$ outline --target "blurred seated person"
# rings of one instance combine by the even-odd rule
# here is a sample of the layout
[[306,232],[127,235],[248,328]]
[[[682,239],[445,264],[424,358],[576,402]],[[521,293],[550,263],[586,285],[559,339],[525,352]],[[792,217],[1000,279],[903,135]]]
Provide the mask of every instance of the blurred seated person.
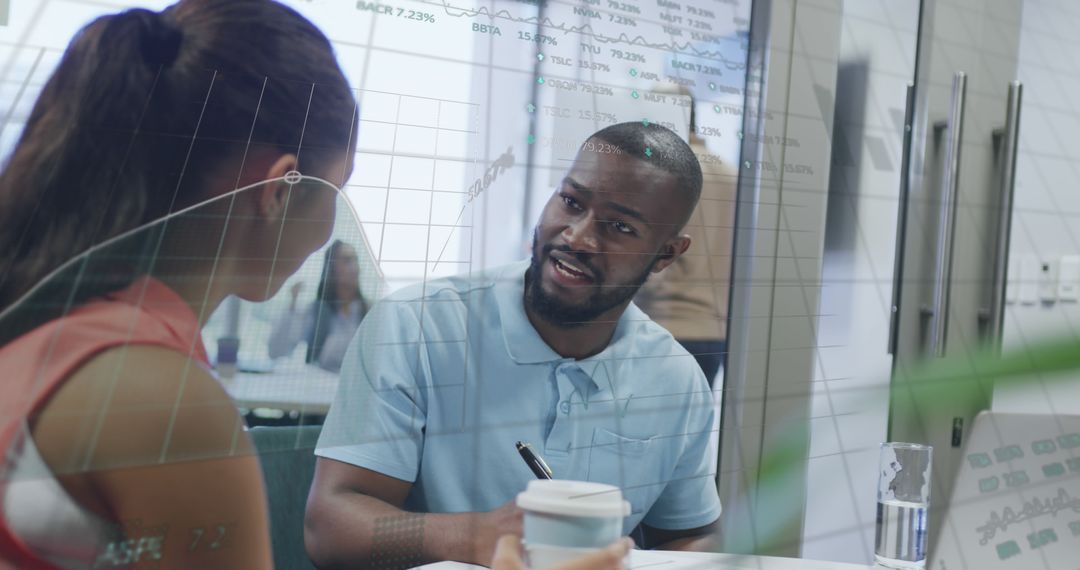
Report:
[[715,413],[712,396],[699,366],[668,332],[653,322],[630,301],[650,275],[664,270],[690,247],[692,240],[681,232],[699,197],[702,177],[697,159],[686,143],[665,127],[634,122],[610,126],[589,137],[546,205],[534,230],[532,258],[477,274],[449,277],[407,287],[374,304],[344,360],[338,392],[316,447],[317,463],[305,521],[305,542],[312,561],[325,566],[372,566],[396,552],[408,552],[404,565],[445,559],[490,565],[496,538],[505,533],[521,535],[521,513],[513,499],[535,477],[517,453],[514,441],[529,442],[540,452],[558,478],[618,485],[633,509],[624,522],[623,534],[637,530],[641,546],[671,549],[708,549],[720,515],[715,455],[709,451]]
[[[680,257],[664,271],[647,281],[635,299],[635,303],[655,321],[669,331],[680,344],[696,359],[711,387],[725,357],[730,273],[733,243],[737,172],[721,164],[718,158],[709,152],[704,139],[698,136],[693,102],[691,98],[689,129],[689,144],[701,164],[703,179],[701,197],[684,231],[695,244],[694,251]],[[676,94],[686,96],[690,94],[684,86],[678,86]]]
[[302,340],[307,344],[305,362],[315,364],[331,372],[338,372],[344,355],[352,338],[368,310],[368,306],[361,293],[359,285],[359,264],[356,250],[351,245],[336,239],[325,252],[323,269],[316,293],[316,300],[299,315],[296,304],[304,283],[298,281],[290,290],[290,302],[288,308],[275,322],[269,341],[269,356],[274,359],[288,356]]

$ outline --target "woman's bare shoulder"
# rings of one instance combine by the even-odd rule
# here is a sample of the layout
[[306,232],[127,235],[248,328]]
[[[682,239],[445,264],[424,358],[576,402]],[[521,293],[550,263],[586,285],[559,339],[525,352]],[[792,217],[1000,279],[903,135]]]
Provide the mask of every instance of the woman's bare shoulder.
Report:
[[215,458],[251,452],[247,438],[240,437],[243,426],[239,413],[218,380],[199,362],[176,350],[148,345],[129,345],[100,352],[75,371],[33,417],[31,424],[35,442],[53,471],[83,471],[151,465],[179,461]]

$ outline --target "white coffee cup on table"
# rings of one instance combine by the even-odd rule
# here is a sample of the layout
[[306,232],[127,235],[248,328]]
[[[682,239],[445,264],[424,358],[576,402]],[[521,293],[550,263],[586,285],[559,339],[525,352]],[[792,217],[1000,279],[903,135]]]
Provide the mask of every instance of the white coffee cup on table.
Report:
[[535,570],[543,570],[555,565],[607,547],[621,538],[624,519],[630,512],[630,503],[623,499],[621,490],[615,486],[598,483],[564,480],[536,480],[530,482],[525,491],[517,495],[516,504],[524,511],[524,545],[531,567]]

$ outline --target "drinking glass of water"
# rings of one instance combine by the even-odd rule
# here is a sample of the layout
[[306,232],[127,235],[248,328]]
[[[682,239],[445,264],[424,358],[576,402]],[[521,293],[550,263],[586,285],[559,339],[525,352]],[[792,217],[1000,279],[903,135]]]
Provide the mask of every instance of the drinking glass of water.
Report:
[[930,499],[932,447],[924,445],[908,443],[882,443],[880,449],[878,499],[876,524],[875,557],[877,563],[890,568],[911,569],[925,567],[927,540],[927,514]]

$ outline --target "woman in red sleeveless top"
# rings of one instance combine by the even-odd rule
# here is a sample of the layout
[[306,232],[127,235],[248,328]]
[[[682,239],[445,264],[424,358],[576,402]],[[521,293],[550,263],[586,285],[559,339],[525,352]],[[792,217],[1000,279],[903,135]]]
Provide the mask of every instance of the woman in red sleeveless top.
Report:
[[[237,410],[211,373],[198,330],[228,294],[255,301],[267,299],[331,233],[338,189],[351,173],[357,121],[355,100],[325,36],[296,12],[270,0],[183,0],[164,11],[132,10],[95,20],[77,33],[38,99],[0,181],[0,448],[0,568],[153,566],[159,568],[266,568],[271,566],[266,500],[258,461]],[[225,195],[207,206],[191,207]]]
[[[268,568],[272,566],[265,491],[257,457],[233,403],[212,374],[199,332],[208,317],[228,294],[256,302],[267,299],[330,236],[338,190],[351,173],[357,123],[357,105],[326,38],[307,20],[273,0],[183,0],[163,11],[132,10],[95,20],[77,34],[44,88],[0,180],[0,461],[0,568]],[[565,565],[564,570],[620,567],[627,543]],[[502,540],[494,564],[500,570],[523,570],[516,537]]]

